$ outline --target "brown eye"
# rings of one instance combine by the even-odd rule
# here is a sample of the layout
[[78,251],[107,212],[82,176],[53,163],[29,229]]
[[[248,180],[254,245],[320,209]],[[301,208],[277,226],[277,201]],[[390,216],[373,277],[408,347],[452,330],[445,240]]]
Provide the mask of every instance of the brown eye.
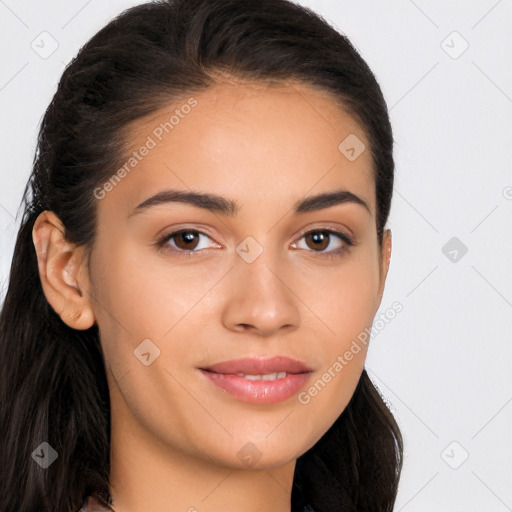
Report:
[[[208,248],[208,244],[204,245],[204,240],[208,240],[212,241],[211,237],[204,233],[194,229],[183,229],[165,235],[157,241],[157,246],[178,255],[182,255],[187,256],[202,252],[202,249]],[[201,244],[201,237],[203,237],[203,244]],[[218,246],[218,244],[213,244],[214,246]]]
[[191,250],[195,249],[198,243],[199,237],[198,238],[199,233],[194,231],[182,231],[174,234],[170,237],[175,240],[176,246],[180,249],[187,250]]
[[[319,250],[321,251],[325,249],[329,244],[330,239],[328,232],[324,231],[315,231],[309,233],[305,235],[306,242],[309,247],[315,250]],[[311,244],[307,243],[311,240]]]
[[[316,230],[312,230],[303,234],[300,240],[304,239],[306,247],[305,248],[311,252],[318,253],[319,256],[324,257],[333,257],[342,255],[352,246],[356,243],[347,235],[328,229],[318,229]],[[293,243],[291,247],[303,249],[303,247],[299,247],[297,243]]]

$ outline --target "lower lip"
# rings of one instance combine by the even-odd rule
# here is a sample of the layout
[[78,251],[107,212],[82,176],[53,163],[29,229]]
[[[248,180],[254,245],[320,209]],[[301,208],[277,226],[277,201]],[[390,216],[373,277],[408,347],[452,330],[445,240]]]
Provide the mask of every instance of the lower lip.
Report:
[[233,374],[220,374],[200,369],[200,371],[213,383],[220,388],[226,391],[234,397],[242,401],[263,404],[274,404],[286,400],[294,395],[305,385],[311,374],[311,372],[287,375],[286,377],[273,380],[249,380]]

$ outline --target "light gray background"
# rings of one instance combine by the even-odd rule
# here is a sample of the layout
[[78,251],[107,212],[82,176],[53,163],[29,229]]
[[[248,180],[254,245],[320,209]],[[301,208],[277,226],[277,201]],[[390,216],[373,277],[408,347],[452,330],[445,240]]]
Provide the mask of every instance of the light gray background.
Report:
[[[512,0],[451,1],[301,0],[302,5],[310,6],[350,37],[377,76],[389,106],[395,137],[396,183],[389,227],[393,233],[392,261],[381,311],[387,310],[396,299],[403,304],[403,311],[373,338],[367,362],[369,373],[391,404],[404,434],[407,453],[395,511],[512,511],[512,382],[511,376],[512,250],[512,35]],[[114,15],[139,1],[28,1],[0,0],[1,67],[0,80],[2,163],[0,170],[0,282],[3,298],[17,229],[16,213],[31,166],[39,123],[63,70],[82,45]],[[59,47],[49,56],[43,54],[52,50],[53,39]],[[455,245],[442,249],[453,236]]]

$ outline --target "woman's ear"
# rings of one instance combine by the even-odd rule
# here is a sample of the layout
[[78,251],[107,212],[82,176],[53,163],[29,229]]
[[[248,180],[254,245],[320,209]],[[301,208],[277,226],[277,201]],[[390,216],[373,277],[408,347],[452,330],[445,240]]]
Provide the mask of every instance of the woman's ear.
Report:
[[390,229],[386,229],[383,234],[382,247],[380,257],[379,288],[378,293],[377,310],[380,305],[384,291],[385,283],[389,268],[390,264],[392,244],[392,238]]
[[39,275],[44,293],[48,302],[60,317],[69,327],[79,330],[89,329],[95,322],[90,291],[90,282],[87,263],[86,250],[85,246],[77,246],[68,242],[65,237],[65,230],[63,224],[54,212],[45,210],[38,216],[33,227],[32,236],[37,255]]

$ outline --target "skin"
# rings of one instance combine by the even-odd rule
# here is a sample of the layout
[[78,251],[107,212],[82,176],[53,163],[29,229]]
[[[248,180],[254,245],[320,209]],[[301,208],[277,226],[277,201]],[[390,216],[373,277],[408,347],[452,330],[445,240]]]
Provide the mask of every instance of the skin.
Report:
[[[97,202],[98,230],[90,253],[65,241],[62,224],[53,212],[43,212],[34,224],[33,237],[38,254],[39,270],[45,296],[64,322],[78,330],[98,324],[104,353],[111,400],[111,481],[115,510],[122,512],[148,511],[289,511],[295,460],[319,440],[345,408],[361,375],[367,351],[365,345],[307,405],[294,397],[272,405],[242,403],[205,380],[197,368],[240,357],[285,355],[303,361],[315,370],[302,391],[316,382],[350,346],[359,333],[370,327],[381,302],[391,254],[391,232],[385,231],[382,247],[377,243],[376,208],[369,144],[360,126],[324,93],[302,85],[265,86],[225,81],[194,96],[198,104],[117,186]],[[140,202],[166,188],[214,193],[236,201],[241,206],[238,214],[232,217],[178,202],[163,204],[129,215]],[[347,202],[316,211],[294,214],[291,206],[305,197],[344,188],[361,197],[370,208]],[[162,109],[129,127],[131,149],[140,148],[154,128],[187,100]],[[154,245],[158,236],[185,228],[203,231],[188,245],[198,252],[188,259],[173,251],[186,250],[176,237],[159,249]],[[346,244],[334,235],[322,245],[303,234],[315,229],[330,229],[351,235],[357,244],[331,259],[324,255]],[[350,162],[337,148],[349,134],[355,134],[368,148],[355,160]],[[264,250],[251,264],[242,259],[235,250],[247,236],[253,237]],[[134,349],[148,337],[161,353],[148,367],[134,356]],[[260,456],[251,468],[236,455],[244,447]]]

